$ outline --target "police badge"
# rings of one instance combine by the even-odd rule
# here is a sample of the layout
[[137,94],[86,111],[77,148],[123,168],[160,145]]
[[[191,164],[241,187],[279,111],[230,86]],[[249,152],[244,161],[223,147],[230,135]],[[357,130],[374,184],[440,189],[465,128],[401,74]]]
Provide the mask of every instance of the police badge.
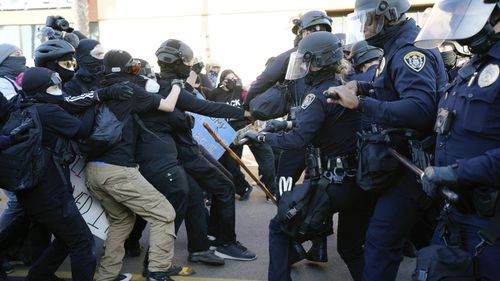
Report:
[[478,79],[478,83],[479,87],[483,88],[492,85],[498,78],[500,73],[500,69],[498,65],[494,64],[489,64],[482,70],[480,74]]
[[421,71],[425,65],[426,61],[426,57],[423,53],[416,51],[412,51],[405,55],[404,60],[407,66],[408,66],[412,69],[417,72]]
[[301,108],[304,110],[308,108],[312,103],[315,99],[316,98],[315,94],[311,93],[310,93],[308,94],[307,94],[302,103]]

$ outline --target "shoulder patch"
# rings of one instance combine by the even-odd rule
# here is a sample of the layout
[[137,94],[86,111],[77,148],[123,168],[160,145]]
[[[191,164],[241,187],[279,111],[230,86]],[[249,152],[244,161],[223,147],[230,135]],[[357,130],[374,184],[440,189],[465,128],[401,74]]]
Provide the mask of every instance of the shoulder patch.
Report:
[[407,66],[417,72],[421,71],[425,65],[426,61],[426,56],[422,53],[418,51],[413,51],[408,53],[404,56],[404,60]]
[[315,94],[311,93],[310,93],[306,95],[301,106],[302,109],[304,110],[308,108],[312,103],[315,99],[316,98]]

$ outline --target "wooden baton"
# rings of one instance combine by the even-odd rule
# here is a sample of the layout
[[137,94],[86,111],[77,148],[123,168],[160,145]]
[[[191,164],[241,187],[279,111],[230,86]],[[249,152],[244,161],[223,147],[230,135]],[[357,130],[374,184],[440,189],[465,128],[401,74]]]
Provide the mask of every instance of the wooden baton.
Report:
[[229,154],[247,173],[257,184],[262,190],[271,200],[277,206],[277,202],[275,198],[272,194],[265,186],[249,169],[237,155],[219,138],[211,128],[208,123],[204,122],[203,125],[205,128],[207,130],[217,143],[219,143]]

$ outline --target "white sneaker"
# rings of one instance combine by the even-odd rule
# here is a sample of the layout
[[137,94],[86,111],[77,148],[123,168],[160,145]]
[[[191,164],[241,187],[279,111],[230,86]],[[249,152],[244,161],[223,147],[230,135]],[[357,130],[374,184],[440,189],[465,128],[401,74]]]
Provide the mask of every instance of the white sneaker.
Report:
[[117,278],[116,277],[114,281],[130,281],[132,278],[132,274],[128,273],[122,273],[120,274],[119,274]]

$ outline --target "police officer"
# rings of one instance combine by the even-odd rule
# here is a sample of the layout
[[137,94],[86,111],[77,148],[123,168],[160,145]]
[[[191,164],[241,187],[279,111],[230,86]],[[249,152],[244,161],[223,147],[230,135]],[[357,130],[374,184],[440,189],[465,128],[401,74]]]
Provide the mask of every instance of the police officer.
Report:
[[[281,125],[276,127],[280,129],[292,129],[284,134],[266,134],[249,131],[245,135],[254,141],[286,149],[301,149],[310,143],[319,148],[327,171],[333,171],[334,163],[342,163],[343,169],[352,171],[355,165],[356,133],[360,128],[360,116],[356,111],[344,109],[340,106],[327,103],[326,98],[321,94],[330,87],[340,85],[341,81],[337,77],[342,71],[341,62],[343,55],[342,45],[339,39],[329,32],[316,32],[303,39],[299,44],[295,61],[290,61],[288,76],[292,79],[298,79],[304,77],[307,82],[307,91],[296,121],[282,121]],[[345,175],[336,181],[331,181],[327,188],[333,212],[339,212],[338,243],[338,251],[348,267],[354,280],[361,280],[363,264],[363,248],[364,236],[370,213],[366,208],[368,206],[365,193],[357,186],[353,177]],[[290,238],[281,229],[281,223],[276,216],[270,223],[270,239],[269,243],[270,251],[269,280],[290,280],[289,251]]]
[[[500,36],[500,1],[484,1],[480,0],[458,1],[441,0],[437,2],[429,19],[417,38],[415,44],[427,48],[435,47],[441,40],[457,40],[460,44],[467,45],[474,55],[469,62],[459,71],[456,79],[447,89],[439,104],[438,118],[436,122],[437,140],[435,166],[427,167],[423,180],[423,188],[429,196],[434,196],[438,187],[446,185],[458,192],[459,202],[451,207],[451,218],[457,223],[460,230],[461,248],[473,255],[479,250],[475,260],[478,266],[477,278],[483,280],[498,280],[500,273],[500,243],[497,239],[499,235],[498,231],[490,234],[483,229],[495,223],[492,217],[496,216],[496,228],[498,230],[499,219],[498,192],[500,185],[500,97],[499,93],[500,81]],[[440,233],[444,229],[441,223],[436,229],[433,244],[443,244]],[[483,237],[488,237],[490,244],[482,249],[476,249]],[[481,229],[486,236],[477,235]]]
[[[437,49],[425,50],[413,46],[413,42],[419,31],[414,20],[406,18],[405,12],[409,11],[410,5],[408,0],[377,1],[367,0],[356,0],[354,13],[349,16],[350,23],[358,27],[359,34],[351,34],[350,37],[365,39],[367,44],[384,49],[385,66],[373,83],[351,82],[346,86],[336,87],[329,90],[339,95],[338,103],[347,108],[356,109],[373,120],[378,131],[390,128],[410,128],[425,136],[430,134],[436,115],[437,101],[441,87],[446,83],[447,77],[441,57]],[[426,235],[432,232],[432,220],[426,229],[423,224],[426,213],[431,211],[432,202],[427,199],[416,179],[407,169],[400,167],[390,180],[378,194],[378,200],[366,235],[364,280],[395,280],[400,262],[403,258],[403,249],[414,228],[419,231],[412,241],[418,249],[428,243]],[[399,142],[398,147],[407,147],[407,143]],[[366,95],[357,95],[358,90]]]
[[[264,92],[278,82],[284,83],[291,52],[292,53],[298,50],[296,45],[295,47],[277,56],[267,65],[265,69],[257,78],[248,91],[245,103],[247,109],[250,101],[258,95]],[[281,154],[276,175],[276,185],[278,189],[277,198],[282,193],[290,190],[301,175],[305,167],[305,150],[285,150]],[[314,10],[306,12],[299,20],[294,20],[294,27],[291,32],[297,31],[297,38],[301,40],[310,34],[319,31],[326,31],[331,32],[332,19],[323,11]],[[304,79],[298,79],[290,82],[288,86],[294,103],[290,110],[289,119],[294,119],[294,112],[298,110],[301,102],[305,93]],[[321,240],[313,244],[312,251],[309,256],[313,261],[327,262],[326,240]],[[296,249],[300,252],[304,251],[301,246]],[[305,258],[302,253],[301,259]]]
[[368,45],[365,41],[361,41],[354,44],[351,49],[349,58],[355,71],[354,73],[349,76],[349,80],[363,81],[367,82],[371,82],[375,77],[376,71],[383,57],[384,53],[382,49],[372,46]]

